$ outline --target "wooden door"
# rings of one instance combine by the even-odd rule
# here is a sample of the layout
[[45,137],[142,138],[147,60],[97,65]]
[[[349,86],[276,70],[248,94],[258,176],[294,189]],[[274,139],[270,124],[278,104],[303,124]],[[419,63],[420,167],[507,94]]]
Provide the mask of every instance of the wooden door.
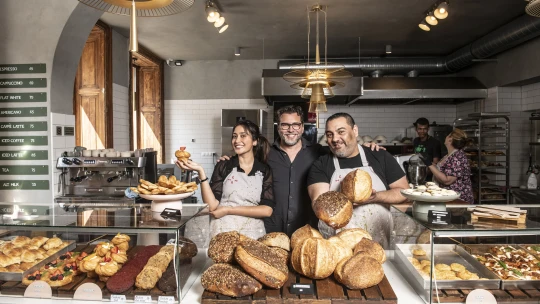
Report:
[[110,30],[105,24],[99,23],[92,30],[83,50],[76,75],[74,93],[74,111],[76,123],[76,145],[94,149],[112,148],[112,84],[110,59],[111,57]]
[[161,80],[160,69],[157,67],[140,67],[138,70],[138,89],[139,129],[138,143],[139,147],[148,148],[153,148],[157,153],[157,163],[163,163],[162,154],[162,108],[161,85]]

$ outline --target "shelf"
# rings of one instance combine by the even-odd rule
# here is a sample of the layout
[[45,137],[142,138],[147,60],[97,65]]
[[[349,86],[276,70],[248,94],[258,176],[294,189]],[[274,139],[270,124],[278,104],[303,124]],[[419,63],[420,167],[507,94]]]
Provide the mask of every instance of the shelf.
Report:
[[478,151],[497,150],[508,150],[508,149],[506,145],[483,145],[482,144],[481,149],[477,147],[468,147],[464,149],[465,153],[467,151]]
[[[479,187],[482,188],[489,188],[493,189],[494,188],[499,189],[504,186],[502,186],[491,184],[483,184]],[[501,194],[505,192],[501,191],[501,193],[493,193],[495,194]],[[489,195],[487,194],[481,194],[484,195]],[[492,193],[488,193],[491,194],[492,194]]]
[[485,119],[504,118],[508,118],[508,115],[509,117],[511,113],[509,112],[481,112],[477,113],[472,113],[467,116],[470,118],[480,118]]
[[482,171],[482,174],[498,175],[507,175],[504,173],[496,172],[488,171]]

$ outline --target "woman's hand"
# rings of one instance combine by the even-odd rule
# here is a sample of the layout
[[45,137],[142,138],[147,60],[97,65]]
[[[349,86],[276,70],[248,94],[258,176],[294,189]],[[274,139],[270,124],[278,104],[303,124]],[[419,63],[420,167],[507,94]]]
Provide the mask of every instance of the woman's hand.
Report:
[[387,150],[384,147],[380,146],[375,142],[371,142],[369,143],[364,143],[363,146],[364,146],[371,149],[371,151],[379,151],[380,149],[385,150]]
[[214,218],[218,219],[224,216],[229,214],[229,211],[230,207],[226,206],[218,206],[215,210],[210,212],[210,213]]
[[197,171],[199,174],[200,175],[203,170],[204,172],[204,170],[201,165],[200,165],[197,163],[190,160],[185,160],[187,161],[176,161],[176,165],[180,168],[184,170]]

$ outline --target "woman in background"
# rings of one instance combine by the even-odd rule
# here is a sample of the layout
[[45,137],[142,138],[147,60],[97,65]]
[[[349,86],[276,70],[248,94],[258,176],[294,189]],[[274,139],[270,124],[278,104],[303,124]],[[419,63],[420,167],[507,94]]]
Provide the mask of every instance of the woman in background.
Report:
[[204,203],[208,205],[211,214],[210,231],[210,238],[219,233],[234,230],[249,237],[257,239],[266,234],[262,218],[271,216],[275,205],[272,184],[272,173],[270,168],[266,163],[266,157],[270,147],[268,142],[260,133],[259,126],[248,120],[242,120],[233,128],[232,145],[236,155],[229,160],[219,162],[215,167],[210,182],[202,166],[190,160],[176,162],[181,169],[197,171],[201,180],[201,192]]
[[448,154],[441,159],[436,165],[430,164],[426,164],[441,187],[452,190],[460,194],[460,199],[469,203],[474,203],[472,188],[470,165],[463,149],[465,147],[469,144],[470,140],[462,130],[458,129],[454,129],[446,138],[444,143],[448,150]]

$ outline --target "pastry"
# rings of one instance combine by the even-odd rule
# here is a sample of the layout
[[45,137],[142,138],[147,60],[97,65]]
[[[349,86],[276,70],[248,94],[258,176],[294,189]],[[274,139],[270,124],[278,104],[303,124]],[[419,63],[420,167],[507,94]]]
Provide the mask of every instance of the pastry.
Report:
[[117,245],[121,243],[128,242],[130,241],[130,237],[129,236],[125,234],[121,234],[119,233],[111,240],[112,244]]
[[354,204],[359,204],[363,203],[368,200],[371,196],[372,192],[372,180],[370,175],[365,170],[357,169],[347,174],[341,183],[341,192]]
[[25,271],[29,269],[35,265],[35,262],[21,262],[20,267],[21,270]]
[[63,243],[61,239],[56,237],[54,237],[52,238],[47,240],[43,246],[43,247],[45,250],[49,250],[55,248],[56,248],[62,245],[62,243]]
[[353,251],[355,255],[361,252],[363,252],[379,261],[382,265],[386,260],[386,257],[385,252],[381,245],[378,243],[374,241],[364,238],[356,245]]
[[283,286],[288,277],[288,268],[285,259],[267,246],[258,241],[252,240],[246,238],[240,242],[235,251],[235,259],[242,268],[249,274],[265,285],[272,288],[278,289]]
[[210,241],[208,249],[208,257],[212,259],[216,263],[232,263],[234,259],[234,251],[236,247],[240,241],[240,234],[236,231],[229,231],[220,233],[214,236]]
[[323,238],[319,231],[315,229],[308,224],[296,230],[291,236],[291,249],[294,250],[294,248],[308,238]]
[[201,275],[201,283],[204,288],[209,291],[233,297],[244,297],[255,293],[261,289],[262,285],[255,279],[238,268],[228,264],[220,263],[211,266]]
[[288,236],[284,233],[280,232],[273,232],[267,234],[260,238],[259,239],[260,242],[270,247],[278,247],[283,249],[287,251],[290,251],[290,240]]
[[[16,262],[16,257],[12,256],[9,256],[2,253],[1,255],[0,253],[0,267],[6,267],[10,265],[14,264],[15,260]],[[20,256],[19,258],[19,263],[20,261]]]
[[444,271],[451,271],[451,267],[449,265],[445,264],[436,264],[435,267],[437,270]]
[[115,247],[118,247],[118,249],[123,251],[126,252],[129,248],[129,243],[127,242],[123,242],[115,245],[117,246]]
[[96,266],[95,271],[100,277],[105,276],[109,277],[115,274],[119,269],[118,264],[109,257],[104,257]]
[[42,245],[46,243],[49,238],[42,236],[39,236],[32,238],[29,244],[37,247],[36,249],[42,246]]
[[337,281],[352,289],[364,289],[378,284],[384,277],[384,272],[381,264],[375,259],[364,253],[360,253],[351,257],[351,258],[342,260],[336,267],[334,275]]
[[102,242],[95,246],[94,252],[95,252],[97,256],[103,257],[108,253],[109,253],[113,246],[111,243],[107,242]]
[[177,277],[174,265],[174,263],[169,263],[168,267],[157,284],[157,286],[160,290],[164,292],[168,292],[175,291],[177,288]]
[[189,152],[185,151],[186,147],[180,147],[179,150],[175,151],[175,156],[176,156],[178,161],[184,162],[188,160],[191,155]]
[[60,268],[61,267],[61,263],[59,263],[57,259],[48,263],[43,266],[44,270],[53,271]]
[[10,253],[13,249],[17,248],[14,244],[10,243],[5,243],[7,244],[3,245],[2,249],[2,253],[6,255],[10,254]]
[[161,250],[150,258],[141,272],[137,276],[135,282],[135,286],[142,289],[151,289],[155,287],[157,283],[164,273],[173,257],[175,246],[165,246],[160,249]]
[[308,238],[294,248],[291,257],[291,263],[294,269],[299,273],[313,279],[323,279],[329,276],[334,272],[337,262],[334,257],[334,245],[327,240],[319,238]]
[[128,259],[127,254],[126,252],[118,249],[116,246],[111,249],[111,258],[116,262],[120,264],[124,264]]
[[65,272],[72,272],[74,276],[78,274],[79,273],[79,269],[75,260],[71,260],[69,261],[68,261],[62,265],[62,270]]
[[465,271],[466,269],[464,265],[457,263],[452,263],[450,266],[452,271],[459,272]]
[[7,267],[8,271],[9,272],[18,273],[22,273],[23,271],[20,267],[20,265],[16,264],[12,264],[14,265],[10,265]]
[[332,236],[328,240],[334,247],[335,254],[334,258],[338,263],[343,259],[351,257],[353,254],[353,252],[347,244],[340,238],[336,236]]
[[348,229],[344,229],[338,233],[337,232],[337,236],[346,242],[344,243],[346,244],[353,250],[357,243],[358,243],[364,238],[366,238],[370,240],[372,239],[371,235],[365,230],[361,228],[352,228]]
[[347,225],[352,217],[353,207],[351,202],[344,194],[334,191],[329,191],[322,194],[313,202],[313,209],[317,217],[329,226],[335,229],[341,228]]
[[27,286],[34,282],[35,281],[40,280],[44,281],[48,281],[48,277],[49,273],[48,271],[37,270],[30,274],[29,274],[23,278],[22,283],[23,285]]
[[94,271],[100,261],[100,257],[98,256],[95,253],[88,256],[81,261],[80,262],[79,267],[82,272],[87,272]]
[[41,260],[41,259],[45,258],[41,252],[37,250],[24,250],[21,256],[21,262],[33,262],[37,260]]
[[25,250],[22,248],[14,248],[10,250],[5,252],[4,253],[9,256],[14,257],[20,257]]
[[180,249],[180,258],[191,258],[197,255],[198,251],[198,249],[195,243],[191,240],[187,238],[183,237],[180,236],[178,242],[178,246]]
[[12,244],[16,246],[14,247],[22,247],[30,242],[32,240],[28,237],[24,236],[17,236],[16,238],[12,240]]
[[59,269],[50,272],[50,275],[47,282],[51,287],[57,287],[64,286],[72,282],[73,278],[73,273],[70,271],[65,272]]

